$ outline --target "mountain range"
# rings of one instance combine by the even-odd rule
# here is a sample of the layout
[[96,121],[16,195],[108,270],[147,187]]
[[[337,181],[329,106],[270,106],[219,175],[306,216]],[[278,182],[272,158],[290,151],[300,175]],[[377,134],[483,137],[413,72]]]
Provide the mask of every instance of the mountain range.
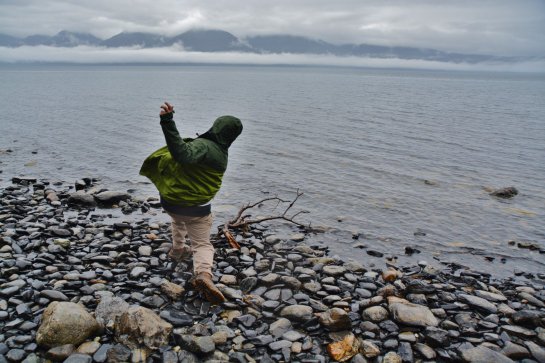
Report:
[[209,52],[238,52],[264,54],[279,54],[283,53],[300,54],[316,54],[342,56],[351,56],[377,58],[387,58],[410,59],[459,63],[477,63],[486,61],[511,62],[523,60],[519,57],[503,57],[488,55],[447,52],[434,49],[396,46],[387,46],[364,44],[334,44],[324,41],[300,36],[286,35],[267,35],[239,38],[228,32],[220,30],[191,30],[172,37],[148,33],[134,32],[123,32],[106,39],[100,39],[91,34],[72,32],[64,30],[53,36],[41,35],[34,35],[23,38],[19,38],[4,34],[0,34],[0,46],[7,47],[33,46],[74,47],[82,45],[113,48],[130,47],[152,48],[157,47],[166,47],[178,44],[188,51]]

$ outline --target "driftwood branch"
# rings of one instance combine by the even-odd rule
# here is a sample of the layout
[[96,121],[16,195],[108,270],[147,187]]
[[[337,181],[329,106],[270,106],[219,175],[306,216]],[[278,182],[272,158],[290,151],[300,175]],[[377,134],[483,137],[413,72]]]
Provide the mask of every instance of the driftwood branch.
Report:
[[[252,204],[249,203],[240,208],[236,216],[218,227],[218,237],[225,236],[225,237],[232,248],[240,249],[240,245],[236,241],[230,229],[247,230],[250,225],[273,220],[283,220],[291,223],[303,228],[309,228],[311,227],[295,221],[296,216],[310,212],[305,210],[299,211],[291,215],[288,214],[296,202],[304,193],[297,190],[296,195],[292,200],[285,200],[278,197],[269,197]],[[287,204],[287,205],[281,214],[252,218],[251,209],[262,206],[263,204],[268,202],[275,202],[277,203],[273,210],[274,211],[282,204]]]

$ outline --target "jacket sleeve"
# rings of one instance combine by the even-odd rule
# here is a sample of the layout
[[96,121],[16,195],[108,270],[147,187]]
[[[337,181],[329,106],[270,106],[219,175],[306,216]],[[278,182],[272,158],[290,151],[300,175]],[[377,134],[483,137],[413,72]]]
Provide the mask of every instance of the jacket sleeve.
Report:
[[169,114],[163,115],[162,114],[160,123],[163,131],[168,149],[174,160],[182,164],[193,164],[198,163],[205,158],[207,151],[203,145],[192,145],[192,143],[184,142],[180,136],[175,123],[172,117],[172,113]]

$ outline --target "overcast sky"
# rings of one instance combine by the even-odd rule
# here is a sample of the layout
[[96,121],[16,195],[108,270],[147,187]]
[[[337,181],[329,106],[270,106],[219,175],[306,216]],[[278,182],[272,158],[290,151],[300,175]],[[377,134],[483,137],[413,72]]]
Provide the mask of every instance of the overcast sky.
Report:
[[52,35],[61,30],[88,32],[104,39],[123,31],[139,31],[174,35],[192,28],[222,29],[241,37],[260,34],[286,34],[301,35],[337,43],[363,43],[385,45],[399,45],[434,48],[449,51],[501,55],[545,55],[545,0],[370,0],[128,0],[0,0],[0,32],[16,36],[26,36],[37,33]]

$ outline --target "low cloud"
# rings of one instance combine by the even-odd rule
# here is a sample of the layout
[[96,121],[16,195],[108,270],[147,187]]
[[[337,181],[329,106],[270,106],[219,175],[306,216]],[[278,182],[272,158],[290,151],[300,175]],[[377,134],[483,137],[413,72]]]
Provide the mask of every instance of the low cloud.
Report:
[[545,72],[545,59],[533,62],[501,63],[486,62],[475,64],[438,62],[434,61],[353,57],[342,57],[326,55],[278,54],[264,54],[221,52],[214,53],[186,51],[178,46],[159,48],[109,48],[82,46],[71,48],[64,48],[44,46],[24,46],[16,48],[10,48],[0,47],[0,62],[5,63],[53,62],[58,63],[92,64],[151,63],[178,64],[188,63],[193,64],[206,64],[299,65],[386,68],[397,68],[443,70],[478,71]]

